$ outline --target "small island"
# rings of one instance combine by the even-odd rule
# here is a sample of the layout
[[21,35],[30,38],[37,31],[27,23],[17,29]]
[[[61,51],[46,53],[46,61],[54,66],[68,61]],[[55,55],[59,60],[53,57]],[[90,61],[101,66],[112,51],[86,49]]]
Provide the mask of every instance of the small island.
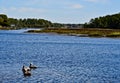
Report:
[[120,30],[116,29],[106,29],[92,28],[83,28],[79,29],[49,29],[35,30],[29,30],[28,33],[52,33],[63,34],[72,36],[85,37],[120,37]]

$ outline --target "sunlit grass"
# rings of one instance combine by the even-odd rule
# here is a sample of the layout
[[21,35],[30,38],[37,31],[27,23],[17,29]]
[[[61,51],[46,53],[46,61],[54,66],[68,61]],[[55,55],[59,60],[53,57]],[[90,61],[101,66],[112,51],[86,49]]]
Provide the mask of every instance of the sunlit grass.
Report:
[[120,29],[101,29],[95,28],[97,29],[93,28],[83,28],[79,29],[50,29],[36,30],[31,30],[27,32],[36,33],[52,33],[63,34],[74,35],[72,34],[77,35],[85,35],[86,34],[91,37],[120,37]]
[[120,32],[113,32],[107,35],[105,36],[110,37],[120,37]]

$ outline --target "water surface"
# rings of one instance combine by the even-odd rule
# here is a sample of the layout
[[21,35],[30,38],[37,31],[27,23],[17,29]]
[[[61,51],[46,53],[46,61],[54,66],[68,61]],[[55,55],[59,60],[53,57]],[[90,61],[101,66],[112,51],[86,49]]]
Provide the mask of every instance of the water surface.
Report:
[[[22,31],[0,31],[0,79],[0,83],[119,83],[120,81],[120,39],[104,38],[93,38],[85,37],[65,36],[61,35],[43,34],[34,34],[22,33]],[[31,70],[32,76],[28,77],[24,77],[23,73],[22,73],[21,69],[23,65],[29,66],[29,62],[30,64],[31,62],[40,67],[35,70]]]

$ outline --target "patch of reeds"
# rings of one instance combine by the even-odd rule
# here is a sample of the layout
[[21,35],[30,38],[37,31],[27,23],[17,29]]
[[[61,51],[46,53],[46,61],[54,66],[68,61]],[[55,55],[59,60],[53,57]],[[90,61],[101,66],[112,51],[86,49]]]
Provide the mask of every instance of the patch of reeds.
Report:
[[67,34],[70,35],[68,34],[73,35],[71,34],[78,35],[84,35],[85,34],[91,37],[120,37],[120,29],[106,29],[92,28],[83,28],[79,29],[50,29],[36,30],[31,30],[27,32],[36,33],[52,33],[63,34]]
[[108,37],[120,37],[120,32],[113,32],[107,35],[105,36]]

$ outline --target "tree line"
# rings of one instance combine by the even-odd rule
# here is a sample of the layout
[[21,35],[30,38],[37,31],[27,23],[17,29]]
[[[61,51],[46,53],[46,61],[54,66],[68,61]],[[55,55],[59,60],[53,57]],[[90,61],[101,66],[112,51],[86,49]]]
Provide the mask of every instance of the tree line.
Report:
[[8,19],[7,15],[1,14],[0,15],[0,26],[9,26],[11,24],[8,23]]
[[40,28],[43,27],[41,28],[46,27],[51,27],[52,25],[52,23],[50,21],[42,19],[33,19],[29,18],[25,19],[19,19],[9,18],[8,21],[10,25],[11,23],[11,26],[15,26],[19,28],[21,27],[24,28],[24,27],[31,28]]
[[84,24],[84,27],[87,28],[105,28],[116,29],[120,29],[120,13],[116,14],[110,15],[105,16],[92,19],[87,23]]
[[43,19],[38,19],[32,18],[22,19],[8,18],[7,15],[3,14],[0,14],[0,26],[5,27],[15,27],[16,29],[23,28],[52,28],[50,27],[55,28],[62,28],[60,27],[66,28],[64,27],[71,28],[101,28],[105,29],[103,28],[114,29],[120,29],[120,13],[117,14],[109,15],[101,17],[99,17],[92,19],[87,23],[81,24],[65,24],[57,23],[53,23],[50,21]]
[[50,21],[43,19],[37,19],[33,18],[21,19],[12,18],[8,18],[7,15],[3,14],[0,14],[0,26],[5,27],[13,27],[17,29],[22,28],[42,28],[55,27],[62,27],[63,25],[59,23],[53,23]]

